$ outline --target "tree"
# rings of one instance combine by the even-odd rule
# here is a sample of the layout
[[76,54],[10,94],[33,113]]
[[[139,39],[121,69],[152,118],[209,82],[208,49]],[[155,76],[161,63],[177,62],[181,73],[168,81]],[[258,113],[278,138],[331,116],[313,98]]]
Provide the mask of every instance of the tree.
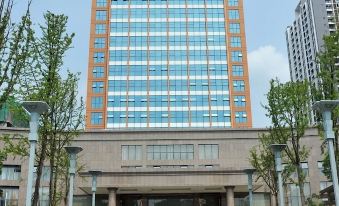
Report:
[[63,15],[58,15],[48,12],[44,15],[46,27],[41,25],[42,37],[35,39],[35,44],[34,51],[36,55],[36,60],[35,65],[31,67],[30,78],[35,81],[26,84],[26,88],[22,89],[24,99],[45,101],[50,106],[50,110],[45,114],[42,115],[41,125],[39,131],[39,148],[37,152],[37,175],[33,197],[32,205],[38,205],[39,199],[39,189],[44,165],[48,162],[50,168],[49,202],[51,206],[57,206],[64,197],[67,192],[64,187],[65,175],[68,168],[67,156],[63,148],[68,145],[78,134],[79,129],[81,129],[83,121],[83,114],[84,104],[82,100],[77,100],[79,74],[73,74],[68,71],[66,77],[63,79],[60,73],[63,66],[63,58],[68,49],[70,49],[74,35],[66,33],[67,21],[67,17]]
[[11,17],[13,6],[13,0],[2,0],[0,3],[0,110],[2,105],[7,101],[8,97],[12,95],[16,88],[15,87],[20,83],[20,79],[23,77],[24,69],[28,66],[31,59],[31,48],[33,48],[33,36],[34,32],[31,28],[30,12],[29,8],[30,8],[31,1],[28,2],[26,13],[22,17],[20,23],[12,23]]
[[284,84],[279,82],[279,80],[272,80],[270,84],[270,90],[267,95],[268,105],[264,106],[267,112],[267,116],[271,119],[272,125],[269,130],[269,135],[275,142],[273,143],[287,144],[288,146],[285,150],[287,167],[286,168],[288,172],[296,172],[297,179],[295,180],[291,178],[290,181],[297,184],[299,186],[302,205],[306,205],[306,201],[304,193],[304,187],[305,175],[301,166],[301,163],[306,160],[309,154],[309,149],[302,145],[301,140],[304,135],[305,131],[308,126],[309,108],[310,97],[309,92],[309,86],[307,82],[288,82]]
[[259,145],[255,147],[252,148],[250,152],[250,162],[253,168],[256,169],[256,175],[257,177],[256,182],[260,179],[262,179],[269,188],[271,192],[271,193],[274,197],[276,201],[277,199],[278,191],[277,178],[277,174],[275,168],[275,164],[274,155],[270,149],[269,148],[270,145],[274,143],[274,141],[271,136],[270,134],[261,134],[259,137]]
[[[320,70],[317,76],[318,80],[318,84],[313,86],[312,93],[312,99],[316,101],[323,100],[339,100],[339,92],[338,88],[339,84],[339,67],[338,63],[339,51],[339,32],[337,32],[332,35],[324,37],[324,46],[322,51],[318,55],[318,63],[320,66]],[[339,107],[332,111],[333,123],[333,128],[335,135],[335,139],[334,144],[336,160],[337,160],[337,165],[339,165],[339,115]],[[326,150],[326,145],[324,142],[322,149],[324,156],[323,164],[324,168],[324,172],[327,177],[331,180],[331,172],[328,154]],[[321,114],[318,114],[317,117],[318,127],[322,136],[323,132],[322,121]],[[339,176],[339,169],[338,174]]]
[[10,135],[7,134],[0,136],[1,147],[0,152],[0,174],[1,174],[3,163],[9,156],[13,157],[17,157],[18,156],[23,157],[28,156],[28,148],[29,144],[28,140],[21,135]]

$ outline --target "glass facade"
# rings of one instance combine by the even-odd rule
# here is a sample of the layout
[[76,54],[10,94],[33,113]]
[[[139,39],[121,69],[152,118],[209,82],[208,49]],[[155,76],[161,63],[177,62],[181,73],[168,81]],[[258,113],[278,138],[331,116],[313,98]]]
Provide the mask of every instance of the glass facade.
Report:
[[[106,97],[107,107],[102,110],[104,119],[103,123],[105,128],[185,127],[218,127],[227,128],[232,127],[230,96],[230,84],[232,76],[243,77],[245,72],[242,46],[244,45],[243,38],[240,34],[241,25],[240,18],[241,14],[238,0],[227,1],[221,0],[169,0],[165,1],[159,0],[113,0],[106,10],[101,7],[105,1],[98,1],[95,16],[95,31],[93,35],[93,46],[91,72],[97,65],[106,64],[107,68],[104,77],[108,81],[105,89],[95,88],[93,93],[107,91]],[[102,26],[102,21],[109,17],[107,27]],[[234,71],[228,60],[238,64]],[[106,32],[105,27],[109,30],[107,36],[103,37]],[[228,50],[234,47],[238,50]],[[233,37],[231,33],[238,34]],[[239,92],[245,92],[244,88]]]

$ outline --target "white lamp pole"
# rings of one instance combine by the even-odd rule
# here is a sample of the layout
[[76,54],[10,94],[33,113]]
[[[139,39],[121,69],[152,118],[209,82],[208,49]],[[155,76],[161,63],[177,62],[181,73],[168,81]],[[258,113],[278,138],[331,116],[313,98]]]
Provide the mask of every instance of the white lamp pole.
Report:
[[102,174],[102,172],[98,170],[92,170],[88,172],[92,175],[92,206],[95,206],[95,201],[97,182],[97,177]]
[[339,188],[338,184],[337,167],[336,163],[334,149],[334,145],[333,147],[335,136],[334,137],[333,127],[333,123],[331,115],[332,110],[337,106],[339,105],[339,100],[322,100],[317,102],[313,105],[313,109],[318,111],[322,113],[323,120],[323,124],[325,135],[328,145],[328,150],[330,161],[332,177],[334,191],[336,206],[339,206]]
[[285,144],[273,144],[272,143],[271,148],[274,154],[275,160],[275,165],[278,177],[278,181],[279,197],[279,206],[283,206],[284,204],[284,194],[283,189],[282,172],[282,162],[281,151],[285,149],[287,145]]
[[35,158],[35,150],[38,139],[39,118],[41,114],[48,111],[49,107],[45,102],[39,101],[25,101],[21,104],[27,112],[30,113],[30,125],[29,140],[30,144],[29,161],[28,176],[27,180],[26,199],[26,206],[31,206],[32,196],[33,175],[33,171]]
[[249,206],[253,206],[253,175],[256,170],[254,169],[245,169],[244,171],[248,176],[248,182],[249,198]]
[[74,181],[76,170],[76,156],[80,151],[81,153],[82,149],[81,147],[71,146],[66,146],[65,149],[69,156],[70,162],[69,172],[70,176],[69,183],[69,191],[68,206],[72,206],[73,204],[73,197]]

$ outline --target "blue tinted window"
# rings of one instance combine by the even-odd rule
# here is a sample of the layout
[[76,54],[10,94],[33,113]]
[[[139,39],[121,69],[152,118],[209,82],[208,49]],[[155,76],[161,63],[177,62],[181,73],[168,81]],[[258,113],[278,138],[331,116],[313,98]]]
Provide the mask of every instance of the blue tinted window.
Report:
[[96,24],[95,27],[95,33],[98,34],[105,34],[106,32],[106,25],[104,24]]
[[234,105],[237,107],[245,107],[246,105],[246,101],[245,96],[234,96]]
[[241,47],[241,38],[239,37],[231,37],[231,47]]
[[232,62],[242,62],[242,55],[241,51],[232,51],[231,54],[231,58]]
[[237,10],[229,10],[229,19],[239,19],[240,18],[239,11]]
[[[110,47],[127,47],[128,45],[128,37],[126,36],[113,36],[115,37],[110,37]],[[134,37],[131,37],[131,41],[132,39]]]
[[100,66],[95,66],[93,69],[93,77],[96,78],[100,78],[104,77],[104,67]]
[[105,48],[105,38],[95,38],[94,44],[94,48]]
[[108,19],[107,18],[107,11],[101,10],[97,10],[96,13],[96,20],[100,21]]
[[239,65],[233,65],[232,68],[232,75],[235,76],[242,76],[244,75],[244,71],[243,66]]
[[94,61],[94,63],[104,63],[105,58],[103,57],[105,56],[104,53],[105,52],[95,52],[93,57]]
[[94,81],[92,84],[92,92],[95,93],[103,93],[104,89],[104,82],[100,81]]
[[241,112],[236,112],[235,117],[236,123],[246,123],[247,121],[247,115],[245,111],[239,111]]
[[94,109],[98,109],[103,108],[103,97],[92,97],[91,102],[91,107]]
[[230,33],[240,33],[240,24],[238,23],[230,23],[229,28]]
[[237,92],[241,91],[245,91],[245,84],[243,80],[234,80],[233,83],[233,87],[234,91],[238,91]]
[[97,0],[96,2],[96,6],[99,7],[106,7],[107,3],[107,0]]
[[103,119],[102,112],[92,112],[91,115],[91,124],[94,125],[99,125],[103,123]]
[[228,0],[228,5],[231,6],[238,6],[239,2],[238,0]]

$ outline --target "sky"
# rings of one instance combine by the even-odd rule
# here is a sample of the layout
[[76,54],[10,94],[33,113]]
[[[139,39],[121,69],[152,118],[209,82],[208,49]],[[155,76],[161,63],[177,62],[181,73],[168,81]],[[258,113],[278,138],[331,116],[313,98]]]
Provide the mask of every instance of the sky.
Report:
[[[270,79],[277,78],[284,82],[289,80],[289,68],[287,54],[285,35],[285,28],[292,23],[294,19],[294,10],[298,2],[297,0],[285,0],[281,1],[263,0],[244,0],[247,43],[251,90],[251,99],[253,119],[253,127],[258,128],[269,126],[270,122],[265,115],[265,111],[261,106],[266,103],[266,98],[265,94],[268,92]],[[44,24],[43,13],[49,11],[59,14],[64,14],[68,16],[68,33],[74,32],[73,48],[68,51],[64,60],[64,71],[68,70],[81,73],[79,85],[79,91],[81,96],[86,97],[86,89],[89,39],[91,0],[33,0],[31,10],[33,23],[37,29],[39,25]],[[15,20],[25,11],[27,0],[15,0],[13,19]]]

